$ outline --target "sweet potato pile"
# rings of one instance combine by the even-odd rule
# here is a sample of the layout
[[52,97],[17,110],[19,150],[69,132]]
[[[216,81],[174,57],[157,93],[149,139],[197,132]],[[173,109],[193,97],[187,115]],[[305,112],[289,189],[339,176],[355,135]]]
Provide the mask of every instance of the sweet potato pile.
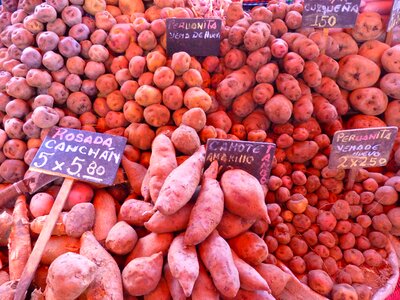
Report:
[[[344,188],[348,178],[346,171],[328,169],[330,141],[335,131],[343,129],[388,126],[400,126],[400,45],[390,46],[384,43],[385,28],[379,15],[370,11],[360,14],[353,29],[331,32],[326,38],[320,30],[301,27],[303,5],[270,1],[268,7],[256,7],[249,13],[244,13],[239,2],[219,7],[224,21],[219,56],[196,58],[182,52],[167,56],[165,17],[196,17],[202,9],[202,2],[159,0],[145,10],[142,1],[85,0],[6,0],[0,8],[0,179],[4,187],[23,178],[44,137],[53,125],[126,136],[128,140],[121,166],[123,183],[103,189],[84,183],[75,183],[46,249],[32,286],[40,289],[50,299],[95,298],[97,294],[114,299],[135,299],[144,295],[144,299],[184,299],[190,296],[195,299],[272,299],[281,295],[290,277],[278,267],[282,263],[315,292],[333,298],[370,299],[380,286],[369,287],[364,271],[388,269],[388,234],[400,235],[400,208],[396,207],[400,190],[400,154],[398,137],[387,167],[360,170],[352,190]],[[59,189],[59,182],[26,199],[20,196],[12,209],[6,208],[0,216],[0,239],[1,250],[0,296],[12,294],[36,239],[42,228]],[[277,146],[268,186],[262,186],[250,174],[237,170],[220,173],[216,162],[204,171],[205,144],[209,138],[275,142]],[[82,281],[75,282],[72,274],[80,274]],[[41,292],[35,291],[32,297],[39,297]]]

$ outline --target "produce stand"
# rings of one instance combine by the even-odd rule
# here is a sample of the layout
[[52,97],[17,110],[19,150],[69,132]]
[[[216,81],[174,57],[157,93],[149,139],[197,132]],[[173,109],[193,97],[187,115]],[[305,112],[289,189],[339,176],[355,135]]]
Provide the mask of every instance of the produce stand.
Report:
[[400,298],[399,268],[400,250],[400,74],[399,1],[305,1],[155,0],[0,0],[0,299],[92,300],[237,299],[297,300],[352,299],[394,300]]

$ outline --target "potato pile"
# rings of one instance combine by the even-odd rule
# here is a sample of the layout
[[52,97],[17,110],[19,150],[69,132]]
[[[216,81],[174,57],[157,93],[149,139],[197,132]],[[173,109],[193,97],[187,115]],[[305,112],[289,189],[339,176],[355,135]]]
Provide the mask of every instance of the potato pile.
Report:
[[[219,56],[196,58],[182,52],[167,56],[165,17],[187,18],[212,13],[203,7],[205,2],[157,0],[146,10],[141,0],[6,0],[0,8],[0,179],[2,187],[22,179],[49,129],[57,126],[123,135],[128,139],[119,175],[124,183],[103,189],[83,183],[75,184],[46,249],[33,284],[50,298],[74,299],[83,293],[89,298],[104,293],[116,299],[135,299],[143,295],[145,299],[192,298],[272,299],[281,296],[290,277],[275,266],[285,266],[316,293],[332,298],[369,299],[381,285],[371,286],[371,278],[365,275],[368,270],[390,270],[381,277],[387,280],[392,274],[388,258],[391,252],[388,234],[400,235],[400,208],[396,207],[400,190],[400,138],[396,142],[387,167],[360,170],[352,189],[346,190],[347,171],[328,169],[331,138],[336,130],[382,126],[400,126],[400,45],[390,46],[384,43],[385,28],[379,14],[371,12],[360,13],[354,28],[343,31],[332,30],[327,38],[320,30],[301,27],[303,5],[271,1],[267,7],[256,7],[249,14],[242,11],[241,3],[220,4],[218,14],[224,16]],[[0,216],[0,243],[1,247],[0,296],[12,294],[36,239],[42,228],[59,189],[59,182],[28,198],[19,197],[13,209],[5,209]],[[261,186],[254,177],[242,171],[228,171],[220,175],[216,163],[204,171],[204,145],[209,138],[274,142],[277,146],[268,186]],[[65,281],[72,273],[83,277],[83,282]],[[72,265],[66,274],[64,264]],[[32,297],[40,297],[40,291],[35,291]]]

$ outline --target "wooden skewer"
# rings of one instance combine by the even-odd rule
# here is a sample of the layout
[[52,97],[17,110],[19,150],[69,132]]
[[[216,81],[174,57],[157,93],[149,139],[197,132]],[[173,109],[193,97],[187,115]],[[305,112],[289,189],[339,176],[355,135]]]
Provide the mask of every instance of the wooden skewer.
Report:
[[17,286],[14,298],[14,300],[24,300],[28,289],[32,281],[43,254],[46,245],[51,236],[52,232],[66,201],[75,179],[65,178],[60,190],[49,214],[49,216],[39,236],[30,256],[24,269],[22,273],[21,278]]
[[358,168],[352,168],[349,173],[348,180],[346,187],[347,190],[351,190],[352,189],[355,182],[355,180],[358,174],[359,170]]
[[388,33],[387,31],[386,40],[385,39],[386,45],[387,43],[390,47],[391,46],[393,38],[393,32],[391,29]]
[[329,32],[329,28],[323,28],[323,37],[325,41],[325,47],[321,52],[321,54],[325,54],[326,51],[325,51],[328,46],[328,40]]

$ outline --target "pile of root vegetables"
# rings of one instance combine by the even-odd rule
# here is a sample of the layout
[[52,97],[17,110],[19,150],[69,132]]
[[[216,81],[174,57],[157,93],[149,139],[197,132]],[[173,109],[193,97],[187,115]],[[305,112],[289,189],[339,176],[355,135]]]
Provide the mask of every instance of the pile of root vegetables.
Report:
[[[165,17],[195,17],[202,11],[208,15],[202,1],[159,0],[145,10],[142,1],[118,0],[4,0],[0,12],[0,189],[23,178],[42,141],[51,127],[58,126],[126,136],[128,140],[115,186],[104,188],[79,182],[74,185],[44,253],[29,292],[32,299],[234,299],[286,299],[288,287],[295,277],[311,289],[297,289],[307,299],[318,299],[319,295],[334,299],[369,299],[399,271],[394,269],[391,235],[400,235],[400,209],[397,205],[400,189],[400,141],[397,137],[387,166],[360,170],[352,188],[347,190],[348,170],[328,168],[331,139],[336,130],[400,125],[400,46],[385,45],[385,27],[379,14],[371,12],[360,13],[354,28],[342,31],[332,30],[327,37],[319,30],[301,27],[303,5],[270,1],[267,7],[256,7],[249,13],[243,12],[241,4],[213,1],[215,14],[223,16],[220,56],[196,58],[182,52],[167,56]],[[43,227],[59,189],[60,180],[31,196],[21,196],[0,214],[0,299],[11,299],[34,244]],[[205,170],[205,144],[209,138],[273,142],[277,147],[268,184],[264,186],[248,173],[238,170],[220,171],[216,162]]]

